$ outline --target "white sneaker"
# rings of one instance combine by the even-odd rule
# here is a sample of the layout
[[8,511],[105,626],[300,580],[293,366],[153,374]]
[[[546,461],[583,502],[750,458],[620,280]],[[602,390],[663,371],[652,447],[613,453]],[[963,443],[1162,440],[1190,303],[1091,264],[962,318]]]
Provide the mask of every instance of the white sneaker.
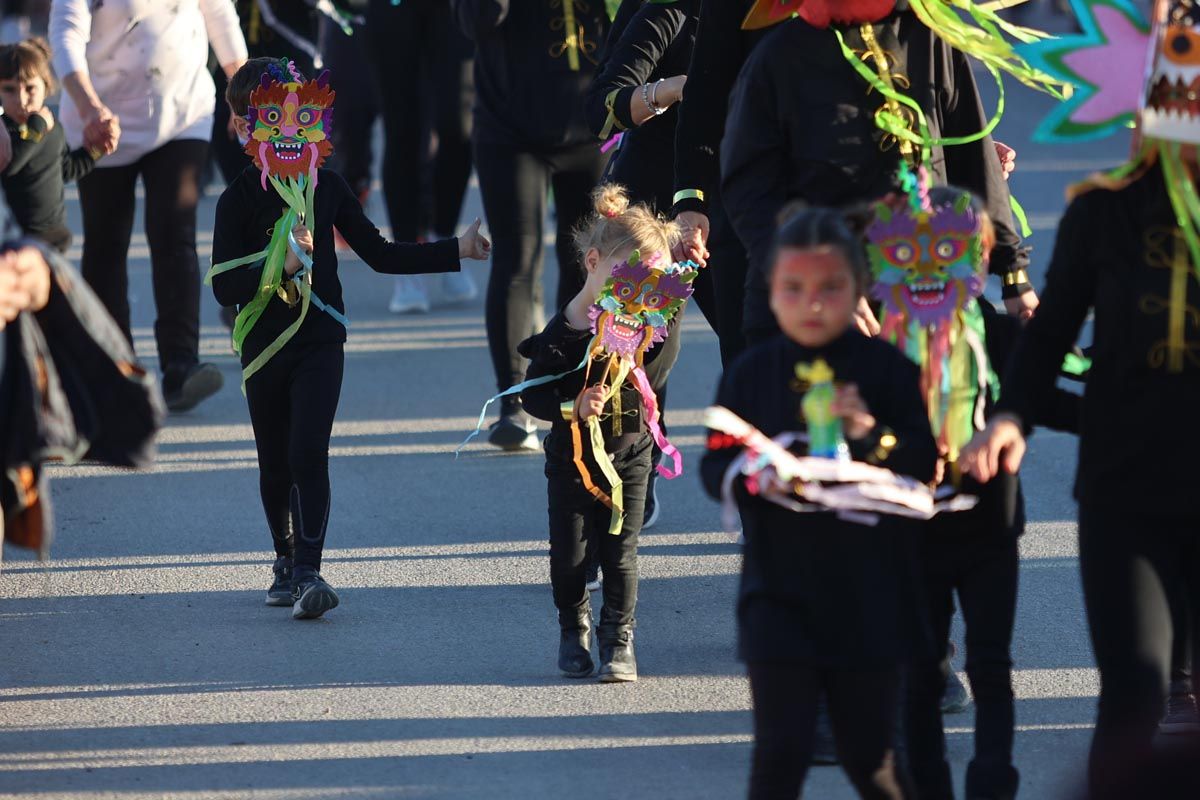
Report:
[[427,293],[419,276],[396,276],[393,294],[388,307],[389,311],[396,314],[413,313],[426,313],[431,309]]
[[451,304],[467,303],[475,299],[478,294],[478,290],[471,274],[465,270],[455,273],[443,273],[442,278],[442,291],[445,302]]

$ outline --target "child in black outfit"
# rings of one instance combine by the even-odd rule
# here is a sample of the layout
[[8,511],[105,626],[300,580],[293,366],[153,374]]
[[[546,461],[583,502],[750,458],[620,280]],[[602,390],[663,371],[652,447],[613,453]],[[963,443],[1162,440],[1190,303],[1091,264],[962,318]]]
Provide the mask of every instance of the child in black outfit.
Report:
[[83,148],[69,150],[63,131],[43,102],[56,88],[50,65],[50,47],[42,38],[32,38],[19,43],[0,47],[0,99],[4,112],[3,120],[12,143],[12,159],[0,178],[10,210],[25,236],[36,236],[61,252],[67,252],[72,238],[66,223],[64,184],[87,175],[104,152]]
[[[873,527],[844,520],[831,513],[798,514],[750,493],[740,481],[736,488],[746,542],[738,607],[740,657],[747,662],[755,712],[755,744],[750,798],[795,798],[811,762],[818,693],[826,693],[840,762],[862,798],[910,797],[893,752],[902,665],[911,659],[919,617],[913,598],[917,584],[914,525],[897,518],[883,518]],[[851,456],[927,482],[933,478],[937,457],[929,421],[918,387],[918,369],[890,344],[861,335],[854,327],[854,311],[869,279],[861,237],[838,211],[811,209],[786,220],[777,233],[771,260],[771,304],[783,333],[747,351],[725,372],[716,401],[770,437],[805,428],[800,404],[808,387],[798,380],[797,366],[822,359],[832,368],[838,387],[831,411],[841,417]],[[701,471],[707,492],[720,498],[724,476],[741,449],[727,437],[712,431]],[[790,487],[760,474],[765,493],[790,494]]]
[[[606,400],[600,382],[604,369],[577,370],[556,381],[523,390],[523,405],[533,416],[553,422],[544,444],[548,485],[551,581],[560,624],[559,668],[566,677],[584,678],[595,670],[590,650],[591,610],[585,575],[590,547],[596,547],[603,572],[603,603],[597,635],[600,647],[600,681],[633,681],[638,678],[633,643],[637,594],[637,543],[642,524],[653,442],[647,428],[639,394],[628,380],[615,399]],[[593,338],[590,312],[617,265],[626,262],[636,250],[645,262],[657,252],[668,261],[676,226],[662,221],[643,205],[631,206],[622,188],[610,184],[595,191],[595,214],[577,231],[576,244],[587,272],[584,286],[547,325],[544,331],[520,343],[520,354],[530,359],[527,380],[564,373],[579,367]],[[587,489],[574,461],[571,422],[599,416],[605,449],[623,485],[624,520],[616,536],[609,532],[611,511]],[[656,392],[662,388],[679,352],[678,313],[668,323],[666,338],[645,351],[643,361],[648,382]],[[590,375],[588,390],[584,391],[585,374]]]
[[[346,335],[343,301],[333,234],[334,225],[359,256],[376,272],[399,274],[458,271],[460,258],[486,259],[491,244],[478,233],[479,219],[462,237],[428,244],[392,243],[381,236],[340,174],[319,168],[312,217],[293,229],[294,240],[312,258],[311,289],[330,311],[313,307],[291,339],[244,383],[259,458],[262,501],[275,547],[274,581],[267,594],[267,605],[292,605],[294,618],[316,618],[338,604],[338,597],[319,574],[329,508],[328,445],[341,387]],[[213,242],[213,264],[229,262],[262,250],[285,209],[283,200],[254,166],[249,166],[225,190],[218,201]],[[289,250],[284,268],[287,273],[279,297],[272,295],[261,317],[245,337],[241,356],[245,368],[299,318],[300,309],[282,297],[285,287],[295,288],[303,265],[294,250]],[[260,291],[262,260],[213,275],[214,295],[223,306],[246,306]],[[226,95],[241,137],[249,136],[248,110],[250,95],[277,60],[262,58],[249,61],[232,78]]]

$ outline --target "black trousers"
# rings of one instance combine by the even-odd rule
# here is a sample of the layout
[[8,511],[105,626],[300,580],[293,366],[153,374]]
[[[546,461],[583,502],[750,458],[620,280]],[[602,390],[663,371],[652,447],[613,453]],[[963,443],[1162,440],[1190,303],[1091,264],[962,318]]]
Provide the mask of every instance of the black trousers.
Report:
[[[1150,509],[1125,511],[1083,502],[1079,513],[1079,545],[1083,590],[1093,648],[1101,679],[1099,706],[1089,763],[1089,780],[1093,798],[1109,797],[1108,788],[1122,783],[1117,779],[1133,765],[1147,763],[1152,742],[1165,707],[1174,634],[1170,606],[1171,593],[1177,592],[1194,608],[1200,607],[1200,515],[1167,516]],[[1193,614],[1191,636],[1196,636],[1196,619]]]
[[898,668],[877,670],[816,668],[795,663],[754,661],[747,664],[753,701],[755,739],[749,793],[750,800],[795,800],[799,795],[812,758],[818,696],[823,693],[827,698],[839,762],[861,797],[893,800],[915,796],[907,787],[907,777],[895,761],[894,742],[901,676]]
[[652,439],[646,435],[630,447],[611,455],[613,465],[623,481],[625,519],[620,534],[614,535],[608,532],[612,512],[587,491],[570,456],[548,454],[545,470],[548,483],[548,509],[550,541],[550,574],[554,600],[557,609],[567,615],[590,604],[586,585],[586,571],[589,552],[593,547],[604,574],[603,601],[598,632],[601,639],[634,624],[638,588],[637,545],[643,518],[647,484],[651,468]]
[[455,24],[450,4],[442,0],[406,0],[397,6],[389,0],[370,0],[367,11],[367,43],[376,74],[384,125],[383,188],[394,240],[412,242],[421,235],[421,178],[424,159],[421,116],[423,84],[431,87],[437,149],[433,169],[434,201],[431,225],[438,238],[449,238],[455,233],[471,169],[471,129],[474,98],[473,47]]
[[157,316],[154,329],[162,372],[176,373],[198,363],[200,286],[201,281],[196,246],[196,211],[201,192],[200,180],[208,154],[208,141],[186,139],[169,142],[127,166],[99,167],[77,182],[83,219],[82,274],[132,343],[127,260],[134,220],[136,182],[140,175],[145,189],[144,227],[150,251],[153,291]]
[[360,197],[370,189],[372,179],[373,157],[372,137],[374,123],[379,114],[379,94],[373,66],[364,44],[366,26],[354,26],[354,35],[348,36],[328,18],[321,17],[319,40],[325,67],[330,71],[336,93],[336,119],[330,136],[334,148],[329,166],[343,176],[356,195]]
[[[924,544],[924,591],[933,641],[947,642],[957,593],[965,621],[966,669],[975,701],[975,755],[968,766],[966,796],[983,800],[1010,800],[1015,796],[1019,777],[1012,763],[1014,716],[1010,647],[1015,618],[1019,557],[1015,537],[977,537],[948,535],[929,536]],[[920,659],[910,666],[907,696],[908,763],[921,800],[954,800],[951,775],[947,760],[940,703],[950,666],[948,657]]]
[[337,342],[284,347],[246,383],[246,393],[258,454],[262,503],[278,556],[293,556],[295,566],[319,571],[330,507],[330,487],[328,465],[329,439],[340,395],[344,363],[343,345]]
[[486,300],[486,323],[490,351],[499,390],[503,391],[523,380],[526,365],[516,349],[519,343],[537,331],[542,309],[543,230],[548,191],[553,188],[557,220],[556,250],[559,272],[556,308],[560,308],[583,288],[584,273],[572,240],[572,232],[591,210],[590,193],[598,182],[603,166],[603,156],[595,144],[587,143],[550,151],[532,151],[476,139],[475,158],[485,212],[493,240],[492,261]]
[[746,334],[743,329],[743,310],[748,259],[745,249],[730,223],[718,195],[710,203],[709,265],[706,271],[711,274],[713,299],[722,364],[727,367],[747,346]]

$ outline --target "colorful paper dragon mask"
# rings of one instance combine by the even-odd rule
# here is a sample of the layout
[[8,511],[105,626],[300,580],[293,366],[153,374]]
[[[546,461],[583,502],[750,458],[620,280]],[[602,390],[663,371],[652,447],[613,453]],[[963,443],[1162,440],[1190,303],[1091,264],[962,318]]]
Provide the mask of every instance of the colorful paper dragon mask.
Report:
[[954,202],[934,207],[930,199],[928,174],[922,167],[915,174],[906,165],[901,168],[901,179],[908,191],[908,202],[898,209],[882,202],[876,205],[876,219],[867,229],[868,252],[875,281],[871,295],[883,303],[887,313],[926,326],[947,321],[970,301],[980,295],[984,287],[982,225],[971,206],[971,195],[963,194]]
[[1141,122],[1143,135],[1152,138],[1190,143],[1200,142],[1200,8],[1194,0],[1173,0],[1158,5],[1151,38],[1149,74]]
[[664,270],[656,266],[654,260],[643,262],[636,250],[627,262],[616,266],[592,310],[593,330],[597,337],[596,347],[622,358],[639,360],[646,349],[665,338],[667,326],[692,294],[694,281],[698,273],[695,269],[673,265]]
[[247,120],[251,129],[245,150],[261,173],[264,190],[270,175],[282,180],[306,176],[315,183],[317,170],[333,150],[330,138],[335,92],[329,88],[329,72],[323,72],[317,79],[305,81],[290,61],[286,65],[272,64],[250,96]]

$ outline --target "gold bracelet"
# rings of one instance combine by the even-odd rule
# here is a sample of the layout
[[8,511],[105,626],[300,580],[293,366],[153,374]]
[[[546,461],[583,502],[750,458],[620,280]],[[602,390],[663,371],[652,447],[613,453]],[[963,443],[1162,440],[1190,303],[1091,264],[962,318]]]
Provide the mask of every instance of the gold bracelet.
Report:
[[1004,274],[1002,278],[1002,283],[1005,287],[1029,283],[1029,278],[1027,273],[1023,268],[1018,270]]

